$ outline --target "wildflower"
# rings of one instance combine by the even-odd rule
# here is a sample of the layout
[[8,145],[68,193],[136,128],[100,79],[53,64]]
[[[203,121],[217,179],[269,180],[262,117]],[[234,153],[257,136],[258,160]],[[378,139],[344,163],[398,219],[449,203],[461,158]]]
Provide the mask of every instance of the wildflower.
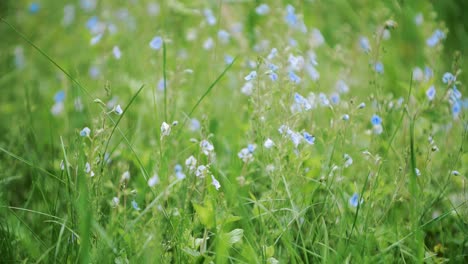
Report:
[[290,80],[292,80],[290,81],[296,84],[299,84],[301,82],[301,78],[294,73],[295,72],[290,71],[288,75]]
[[455,176],[459,176],[460,174],[458,171],[454,170],[450,173]]
[[210,154],[214,151],[214,147],[213,146],[210,142],[206,140],[202,140],[200,143],[200,146],[203,153],[204,154],[208,156]]
[[344,154],[344,161],[345,159],[344,167],[346,168],[352,165],[353,163],[353,159],[348,154]]
[[332,94],[331,94],[330,98],[332,103],[335,105],[337,105],[339,103],[340,99],[340,98],[339,94],[335,93],[334,93]]
[[422,13],[417,13],[415,17],[414,18],[414,23],[419,26],[420,25],[422,24],[424,20],[423,15]]
[[212,184],[215,188],[216,190],[220,190],[219,189],[221,186],[218,180],[216,179],[215,178],[212,174],[211,176],[212,180]]
[[207,38],[203,44],[203,48],[206,50],[208,50],[212,49],[212,48],[214,45],[214,40],[210,37],[208,38]]
[[205,166],[205,165],[202,165],[198,166],[195,172],[195,175],[200,178],[204,178],[209,172],[208,167]]
[[320,93],[319,96],[319,100],[322,106],[329,106],[330,104],[329,100],[325,94],[324,93]]
[[84,137],[88,137],[90,136],[91,130],[87,127],[83,128],[80,132],[80,136]]
[[64,160],[61,160],[60,167],[61,170],[63,171],[65,169],[65,165]]
[[114,46],[113,49],[113,54],[114,56],[118,61],[121,57],[121,52],[119,47],[118,46]]
[[120,199],[117,197],[113,197],[112,199],[112,203],[113,207],[117,207],[119,205]]
[[275,144],[274,143],[270,138],[267,138],[264,143],[264,147],[268,149],[272,148]]
[[195,131],[199,130],[201,126],[199,121],[197,119],[193,118],[190,121],[189,128],[191,131]]
[[285,17],[285,21],[291,26],[295,26],[297,22],[297,18],[295,14],[295,8],[293,6],[289,5],[287,5],[286,9],[287,13]]
[[448,72],[444,73],[444,74],[442,79],[443,83],[448,84],[454,81],[455,81],[455,76],[452,74]]
[[206,20],[209,25],[211,25],[211,26],[216,24],[216,18],[213,14],[212,10],[210,9],[204,9],[203,12]]
[[383,128],[381,124],[377,124],[379,125],[375,125],[374,124],[373,129],[374,134],[379,135],[383,132]]
[[433,76],[433,72],[431,68],[427,66],[425,66],[424,73],[424,77],[426,81],[430,80]]
[[219,30],[218,33],[218,37],[221,41],[221,42],[225,43],[229,42],[230,34],[225,30]]
[[370,52],[371,49],[369,41],[367,37],[362,36],[361,38],[360,36],[359,43],[360,45],[362,50],[367,53]]
[[150,42],[150,46],[153,50],[157,50],[161,49],[161,48],[163,44],[163,39],[159,36],[155,36]]
[[159,183],[159,178],[157,174],[154,174],[148,181],[148,185],[149,187],[153,187],[157,184]]
[[349,200],[349,204],[353,207],[357,207],[361,202],[362,204],[362,198],[360,202],[359,200],[359,195],[356,193],[355,192]]
[[431,47],[432,47],[436,46],[439,42],[440,40],[445,39],[445,35],[440,29],[436,29],[433,34],[426,40],[426,44]]
[[184,179],[187,176],[183,173],[183,169],[181,165],[180,164],[176,164],[174,168],[175,174],[176,174],[176,178],[180,180]]
[[384,71],[384,67],[382,63],[380,62],[376,62],[374,66],[374,69],[377,73],[382,74]]
[[350,115],[346,114],[342,116],[342,118],[344,121],[348,121],[349,120],[349,116]]
[[373,125],[379,125],[383,122],[382,121],[381,117],[375,114],[374,114],[371,119],[372,126]]
[[308,144],[313,145],[315,142],[315,137],[306,132],[303,132],[303,136],[307,143],[310,143]]
[[424,77],[424,74],[421,68],[417,67],[413,69],[413,79],[416,81],[422,81]]
[[122,175],[120,181],[121,182],[129,181],[130,179],[130,173],[129,171],[125,171]]
[[120,105],[117,105],[115,108],[115,113],[118,115],[122,115],[123,113],[123,111]]
[[136,201],[134,200],[132,200],[131,204],[134,209],[134,210],[138,211],[141,210],[138,205]]
[[96,79],[98,78],[101,72],[100,68],[96,66],[92,66],[89,68],[89,72],[88,72],[91,78]]
[[96,36],[92,37],[90,41],[90,45],[94,46],[95,45],[100,42],[101,38],[102,38],[103,34],[97,34]]
[[241,89],[241,92],[246,95],[248,96],[252,95],[253,91],[253,89],[254,85],[250,82],[246,82]]
[[306,99],[301,95],[297,93],[295,93],[294,98],[295,102],[292,107],[293,112],[297,112],[295,111],[302,112],[303,110],[307,111],[311,109],[312,107],[308,100]]
[[305,62],[303,57],[301,56],[295,56],[291,54],[290,53],[288,60],[289,63],[291,68],[293,71],[297,71],[301,70],[304,66]]
[[363,102],[359,104],[358,107],[360,109],[361,109],[365,108],[366,104]]
[[231,64],[233,62],[234,58],[231,56],[226,54],[224,57],[224,60],[226,64]]
[[338,80],[336,84],[336,90],[340,93],[348,93],[349,91],[349,87],[346,83],[346,82],[342,80]]
[[452,109],[452,114],[454,118],[457,118],[461,110],[461,106],[459,102],[458,101],[454,103],[453,102]]
[[278,51],[276,48],[272,48],[268,56],[267,57],[268,60],[271,60],[277,55]]
[[55,103],[59,103],[64,102],[65,98],[65,96],[66,96],[64,91],[62,90],[59,91],[54,95],[54,99]]
[[243,78],[247,81],[250,81],[256,78],[257,76],[257,72],[255,71],[251,71],[248,75]]
[[40,8],[40,4],[35,2],[31,3],[29,7],[29,11],[31,14],[35,14],[39,12]]
[[161,138],[163,138],[165,136],[169,136],[171,131],[171,126],[165,122],[163,122],[161,126]]
[[190,157],[186,159],[185,164],[191,173],[193,173],[195,171],[197,164],[197,159],[196,161],[195,157],[191,156]]
[[429,101],[432,101],[435,97],[436,91],[434,85],[430,86],[426,92],[426,96],[428,97]]
[[252,150],[248,148],[244,148],[238,153],[238,157],[245,163],[247,163],[253,161],[253,150]]
[[266,4],[262,4],[257,7],[256,8],[255,10],[258,15],[265,15],[269,13],[270,9],[268,5]]
[[421,174],[420,170],[417,168],[415,168],[415,172],[416,176],[420,176]]
[[278,76],[275,72],[271,72],[269,75],[270,79],[273,81],[277,81],[278,77]]
[[85,167],[85,172],[88,174],[90,174],[90,177],[94,177],[95,175],[95,173],[91,170],[91,166],[89,162],[86,162]]
[[320,77],[320,73],[317,70],[313,65],[307,64],[305,68],[305,69],[309,75],[310,77],[313,81],[317,81]]
[[325,42],[325,40],[322,34],[319,29],[315,28],[311,30],[313,31],[312,32],[311,37],[309,43],[310,43],[312,47],[318,47],[324,44]]
[[300,134],[290,130],[288,130],[288,134],[289,134],[291,140],[296,148],[297,148],[300,143],[302,139],[302,136]]
[[462,94],[461,93],[457,88],[455,85],[452,87],[451,94],[452,100],[456,101],[457,100],[461,99],[462,98]]

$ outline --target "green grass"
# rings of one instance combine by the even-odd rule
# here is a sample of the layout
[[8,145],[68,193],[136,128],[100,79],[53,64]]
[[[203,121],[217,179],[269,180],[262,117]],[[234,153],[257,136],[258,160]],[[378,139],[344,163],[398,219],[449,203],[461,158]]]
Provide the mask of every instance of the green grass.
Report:
[[[0,12],[0,117],[0,263],[464,263],[468,262],[467,146],[466,91],[463,62],[464,43],[450,43],[444,50],[446,40],[454,39],[430,2],[390,1],[269,1],[269,13],[261,16],[255,11],[262,1],[161,1],[156,15],[150,1],[101,1],[88,11],[81,7],[82,1],[72,1],[75,15],[71,23],[64,23],[64,2],[40,0],[38,12],[31,12],[29,1],[5,1]],[[285,20],[287,4],[293,5],[298,24],[291,26]],[[433,47],[425,43],[438,28],[446,37]],[[156,36],[163,37],[160,49],[152,49],[149,42]],[[359,38],[367,36],[371,49],[365,53]],[[452,83],[441,81],[447,71],[457,77]],[[433,84],[437,92],[431,101],[426,93]],[[377,61],[385,66],[382,74],[373,69]],[[380,126],[371,124],[374,114],[383,120]],[[192,156],[198,162],[192,170],[186,161]],[[416,14],[423,13],[424,21],[418,26],[415,21]],[[258,74],[251,82],[243,79],[254,70]],[[314,136],[314,144],[308,144],[304,131]],[[93,15],[98,18],[97,25],[86,27]],[[299,84],[290,79],[291,71],[301,78]],[[86,126],[92,131],[88,137],[79,135]],[[60,90],[66,95],[63,101],[54,98]],[[101,32],[103,36],[93,45],[89,42]],[[264,145],[266,139],[274,140],[271,149]],[[118,46],[122,57],[114,55],[113,47]],[[204,13],[211,8],[212,24]],[[432,77],[423,72],[426,66],[432,69]],[[223,39],[222,29],[229,33],[229,39]],[[268,56],[273,48],[277,49],[276,57]],[[461,110],[455,115],[453,107],[459,105]]]

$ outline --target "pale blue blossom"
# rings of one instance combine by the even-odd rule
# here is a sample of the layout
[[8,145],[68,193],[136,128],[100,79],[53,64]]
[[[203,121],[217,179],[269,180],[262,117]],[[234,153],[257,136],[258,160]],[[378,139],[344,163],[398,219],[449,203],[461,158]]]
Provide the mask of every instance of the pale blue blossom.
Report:
[[445,72],[442,79],[443,83],[447,84],[452,82],[456,80],[455,76],[451,73],[450,72],[446,72],[446,74]]
[[218,180],[212,175],[211,174],[212,181],[212,185],[216,188],[214,189],[219,190],[221,186]]
[[264,3],[264,4],[259,5],[255,10],[258,15],[265,15],[269,13],[270,9],[268,5]]
[[431,101],[435,98],[436,93],[436,89],[435,89],[434,85],[433,85],[429,87],[426,92],[426,95],[430,102]]
[[305,140],[308,144],[313,145],[315,142],[315,137],[306,132],[303,132],[303,136]]
[[91,132],[90,128],[86,127],[84,127],[80,132],[80,136],[85,137],[89,137]]
[[247,81],[250,81],[256,78],[257,76],[257,72],[255,71],[251,71],[248,75],[243,78]]
[[163,44],[163,39],[159,36],[155,36],[150,42],[150,46],[153,50],[157,50],[161,49],[161,48]]
[[349,204],[353,207],[356,207],[360,204],[358,203],[362,203],[362,198],[360,202],[359,200],[359,195],[356,193],[354,193],[349,200]]
[[203,10],[203,13],[208,24],[212,26],[213,25],[215,25],[217,20],[216,19],[216,18],[213,13],[211,9],[206,8],[206,9]]
[[361,36],[359,40],[359,42],[361,49],[367,53],[371,51],[370,43],[367,37]]
[[141,210],[138,205],[136,201],[134,200],[132,200],[131,204],[134,210],[138,211]]

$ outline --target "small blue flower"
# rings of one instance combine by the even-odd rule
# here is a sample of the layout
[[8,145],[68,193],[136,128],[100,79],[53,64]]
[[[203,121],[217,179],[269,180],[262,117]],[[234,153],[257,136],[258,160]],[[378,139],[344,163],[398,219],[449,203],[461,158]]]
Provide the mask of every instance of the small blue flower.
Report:
[[372,126],[373,125],[381,125],[382,121],[381,117],[375,114],[374,114],[371,119]]
[[382,63],[380,62],[376,62],[374,66],[374,69],[377,73],[382,74],[384,71],[384,67]]
[[134,200],[132,200],[131,204],[134,209],[134,210],[138,211],[141,210],[138,205],[136,201]]
[[287,13],[285,17],[285,21],[291,26],[295,26],[297,23],[297,18],[295,14],[295,8],[293,6],[289,5],[286,8]]
[[307,143],[310,143],[308,144],[313,145],[315,142],[315,137],[306,132],[303,132],[303,136]]
[[269,63],[268,66],[268,68],[272,71],[276,72],[279,68],[279,67],[272,63]]
[[256,145],[252,144],[248,144],[247,148],[250,153],[253,153],[256,147]]
[[255,10],[258,15],[267,15],[265,14],[269,13],[270,9],[268,5],[266,4],[262,4],[257,7],[256,8]]
[[248,75],[243,78],[247,81],[250,81],[256,78],[257,76],[257,72],[255,71],[251,71]]
[[55,103],[60,103],[64,101],[65,99],[65,92],[62,90],[58,91],[54,96],[54,99]]
[[350,115],[346,114],[342,116],[342,118],[344,121],[348,121],[349,120],[349,116]]
[[439,42],[440,40],[445,38],[445,33],[438,29],[426,40],[426,44],[431,47],[432,47],[436,46]]
[[450,83],[454,81],[455,81],[455,76],[451,73],[447,72],[445,73],[444,74],[442,80],[444,84]]
[[176,164],[174,168],[174,171],[177,172],[181,172],[183,169],[181,165],[180,164]]
[[216,23],[216,18],[213,13],[211,9],[204,9],[204,11],[203,12],[206,20],[209,25],[215,25]]
[[333,104],[337,105],[340,101],[340,97],[338,93],[333,93],[330,97],[332,104]]
[[157,36],[153,38],[150,43],[150,47],[155,50],[157,50],[161,49],[161,48],[163,44],[163,39],[159,36]]
[[297,84],[301,82],[301,78],[294,73],[295,72],[290,71],[289,74],[289,78],[293,83]]
[[83,128],[80,132],[80,136],[85,137],[91,136],[90,135],[91,131],[90,128],[87,127]]
[[269,74],[270,79],[273,81],[277,81],[278,77],[278,75],[274,72],[273,72]]
[[361,38],[360,36],[359,42],[361,49],[367,53],[370,52],[371,49],[369,41],[367,37],[362,36]]
[[224,57],[224,60],[226,64],[231,64],[233,62],[234,58],[231,56],[226,54]]
[[432,86],[430,86],[426,92],[426,95],[431,102],[435,97],[436,91],[436,90],[433,84]]
[[[357,207],[358,206],[360,202],[359,201],[359,195],[356,193],[355,192],[349,200],[349,204],[354,207]],[[361,202],[362,204],[362,199]]]
[[461,106],[459,102],[457,100],[452,106],[452,114],[454,117],[458,117],[459,114],[461,110]]
[[455,99],[458,100],[462,98],[462,94],[461,93],[457,88],[455,85],[452,88],[452,94]]
[[433,76],[433,72],[431,68],[427,66],[425,66],[424,73],[425,74],[425,78],[426,80],[430,80]]
[[86,27],[91,30],[98,24],[99,20],[97,16],[94,16],[89,19],[88,19],[86,23]]
[[35,14],[39,12],[40,8],[40,4],[35,2],[33,3],[31,3],[29,7],[29,11],[31,14]]

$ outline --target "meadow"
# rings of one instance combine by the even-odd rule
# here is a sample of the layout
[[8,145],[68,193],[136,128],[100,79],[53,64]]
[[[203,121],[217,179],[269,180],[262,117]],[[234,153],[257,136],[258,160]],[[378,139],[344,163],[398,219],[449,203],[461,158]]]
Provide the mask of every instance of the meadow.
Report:
[[89,0],[61,1],[44,0],[0,1],[0,263],[439,263],[468,263],[468,199],[467,108],[464,42],[446,42],[455,33],[444,21],[433,1],[309,0],[302,1],[216,0],[211,1]]

